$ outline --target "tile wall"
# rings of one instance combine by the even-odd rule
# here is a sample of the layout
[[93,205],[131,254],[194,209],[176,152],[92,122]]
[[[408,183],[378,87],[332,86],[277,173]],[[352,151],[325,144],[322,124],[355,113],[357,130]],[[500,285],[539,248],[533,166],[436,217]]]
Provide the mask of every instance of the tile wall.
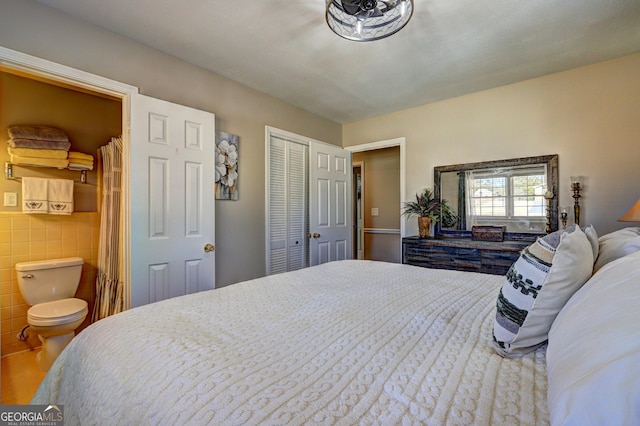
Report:
[[78,331],[90,324],[95,296],[95,283],[97,268],[100,217],[98,212],[79,212],[68,216],[42,215],[31,215],[20,213],[0,213],[0,296],[1,318],[1,356],[7,355],[41,345],[36,335],[32,334],[26,342],[18,340],[17,335],[27,324],[27,312],[28,308],[19,291],[14,265],[19,262],[79,256],[85,260],[79,287],[75,297],[87,300],[89,307],[89,315]]

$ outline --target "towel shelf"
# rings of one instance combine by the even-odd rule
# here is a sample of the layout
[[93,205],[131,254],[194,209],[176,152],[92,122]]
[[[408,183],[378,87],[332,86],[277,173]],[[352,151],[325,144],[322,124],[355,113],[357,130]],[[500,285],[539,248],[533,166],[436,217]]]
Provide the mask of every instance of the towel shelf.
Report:
[[[51,167],[31,165],[26,165],[14,164],[9,162],[5,162],[5,178],[8,180],[22,181],[20,180],[23,178],[14,176],[13,171],[13,166],[16,165],[22,167],[38,167],[53,168]],[[74,170],[72,171],[79,171],[81,175],[79,183],[87,184],[87,170]],[[64,170],[72,170],[68,168]]]

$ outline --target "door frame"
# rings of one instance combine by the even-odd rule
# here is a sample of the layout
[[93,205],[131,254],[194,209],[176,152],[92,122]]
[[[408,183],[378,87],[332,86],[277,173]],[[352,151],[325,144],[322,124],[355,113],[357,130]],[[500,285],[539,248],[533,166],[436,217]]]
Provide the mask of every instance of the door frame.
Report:
[[122,193],[122,208],[124,212],[123,229],[123,245],[122,250],[124,263],[122,272],[125,285],[124,310],[131,308],[131,201],[130,197],[131,161],[130,127],[131,119],[131,97],[139,93],[139,88],[57,63],[0,46],[0,65],[23,72],[28,76],[40,77],[61,84],[85,90],[91,93],[106,95],[120,99],[122,104],[122,131],[123,149],[122,180],[123,184]]
[[[403,204],[406,200],[405,198],[406,166],[406,140],[404,136],[397,138],[362,144],[345,147],[342,147],[352,153],[357,152],[373,151],[374,150],[398,146],[400,149],[400,197],[401,203],[398,209],[401,209]],[[398,250],[402,259],[402,240],[406,235],[406,221],[401,218],[400,221],[400,232],[401,238]]]

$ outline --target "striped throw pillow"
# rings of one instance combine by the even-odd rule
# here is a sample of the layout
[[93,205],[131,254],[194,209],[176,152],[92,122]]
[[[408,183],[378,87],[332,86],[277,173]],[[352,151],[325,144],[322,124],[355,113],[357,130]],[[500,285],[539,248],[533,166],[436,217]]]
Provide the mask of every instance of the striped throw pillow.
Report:
[[498,295],[496,315],[493,332],[493,345],[500,356],[517,357],[534,350],[546,342],[549,330],[557,314],[569,299],[591,276],[594,260],[592,247],[586,235],[579,227],[572,225],[566,229],[560,230],[541,238],[523,250],[520,256],[511,267],[506,276],[506,281]]

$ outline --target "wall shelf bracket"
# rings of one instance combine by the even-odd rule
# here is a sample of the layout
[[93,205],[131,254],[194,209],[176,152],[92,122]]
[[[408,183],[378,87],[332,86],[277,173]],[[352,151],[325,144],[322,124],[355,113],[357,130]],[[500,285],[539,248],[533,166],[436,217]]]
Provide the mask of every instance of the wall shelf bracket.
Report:
[[[23,179],[20,177],[15,177],[13,168],[14,164],[10,162],[5,162],[4,168],[5,172],[5,179],[17,181],[21,181]],[[87,184],[87,170],[78,170],[80,173],[80,183]],[[23,167],[39,167],[37,166],[25,166]]]

